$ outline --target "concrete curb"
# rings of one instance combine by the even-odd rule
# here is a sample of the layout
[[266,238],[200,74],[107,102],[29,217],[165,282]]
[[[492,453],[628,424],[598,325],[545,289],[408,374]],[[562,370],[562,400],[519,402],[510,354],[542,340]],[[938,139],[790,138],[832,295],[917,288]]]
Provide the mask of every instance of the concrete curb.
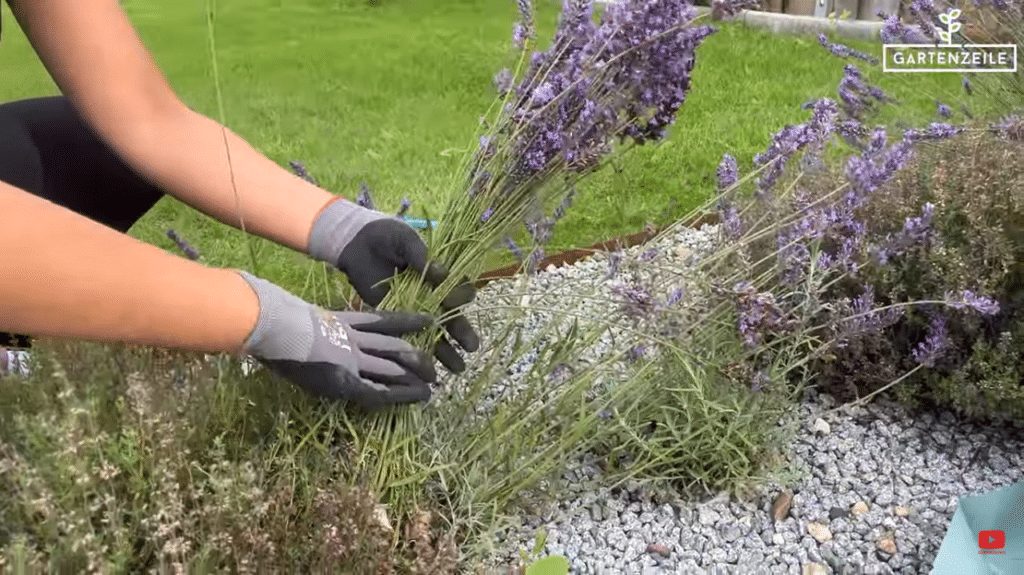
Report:
[[[880,42],[880,32],[884,23],[880,21],[852,20],[841,20],[834,23],[825,18],[810,16],[801,16],[771,12],[751,11],[744,11],[737,17],[730,20],[741,22],[749,26],[761,28],[777,33],[784,33],[798,35],[816,35],[822,32],[833,32],[837,37],[872,42]],[[707,14],[711,12],[710,7],[696,6],[697,14]],[[616,0],[597,0],[598,3],[615,3]]]
[[[742,22],[749,26],[767,29],[775,33],[799,34],[813,34],[833,32],[837,37],[872,42],[881,42],[880,32],[883,26],[883,22],[866,21],[862,20],[839,20],[834,23],[825,18],[756,11],[745,11],[732,20]],[[699,12],[708,13],[711,9],[704,7],[698,7]]]

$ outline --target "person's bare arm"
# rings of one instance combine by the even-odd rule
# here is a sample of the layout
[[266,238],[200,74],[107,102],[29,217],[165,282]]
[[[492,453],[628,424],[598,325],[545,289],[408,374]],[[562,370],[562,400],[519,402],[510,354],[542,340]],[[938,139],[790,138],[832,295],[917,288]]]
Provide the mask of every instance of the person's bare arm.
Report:
[[165,252],[0,181],[0,213],[4,214],[0,231],[0,331],[165,347],[211,352],[238,353],[260,314],[256,294],[236,271],[211,268]]
[[[179,99],[149,54],[117,0],[8,0],[12,11],[59,88],[88,123],[134,170],[168,193],[227,224],[239,227],[241,217],[248,231],[305,253],[312,222],[322,207],[336,196],[295,176],[260,153],[221,124],[191,110]],[[202,57],[206,52],[196,49],[196,57]]]

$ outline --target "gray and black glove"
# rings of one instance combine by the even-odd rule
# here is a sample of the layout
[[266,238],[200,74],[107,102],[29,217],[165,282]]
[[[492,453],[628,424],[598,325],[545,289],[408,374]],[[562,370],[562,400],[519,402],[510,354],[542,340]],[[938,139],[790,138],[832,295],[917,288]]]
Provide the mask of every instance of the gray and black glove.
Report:
[[301,299],[270,282],[239,271],[257,295],[260,311],[256,325],[242,347],[242,352],[254,357],[273,371],[316,397],[350,401],[372,411],[387,406],[428,400],[431,394],[429,383],[436,381],[436,372],[430,357],[399,337],[422,330],[434,321],[428,316],[397,312],[338,312],[325,310]]
[[[437,287],[448,277],[448,272],[440,263],[427,261],[427,248],[419,234],[409,225],[397,217],[368,209],[343,199],[338,199],[327,205],[314,221],[308,244],[309,255],[316,260],[329,263],[345,273],[361,299],[371,306],[378,306],[389,290],[384,281],[407,269],[424,275],[430,285]],[[456,315],[444,323],[448,333],[466,351],[473,352],[479,348],[479,338],[469,322],[461,315]],[[442,338],[435,348],[435,357],[448,369],[457,373],[465,370],[465,364],[461,356],[449,342]],[[475,288],[467,282],[454,289],[442,303],[445,312],[451,311],[472,301],[475,296]]]

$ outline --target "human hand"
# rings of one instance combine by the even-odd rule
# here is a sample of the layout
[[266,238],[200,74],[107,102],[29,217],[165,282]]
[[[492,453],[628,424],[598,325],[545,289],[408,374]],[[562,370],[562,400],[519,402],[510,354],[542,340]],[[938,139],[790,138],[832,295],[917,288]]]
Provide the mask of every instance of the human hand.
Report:
[[[378,306],[390,289],[382,282],[407,269],[424,275],[427,282],[436,288],[448,278],[448,270],[436,262],[427,262],[427,246],[415,230],[399,218],[368,209],[343,199],[332,202],[322,210],[313,225],[309,240],[308,251],[314,259],[330,263],[345,273],[361,299],[371,306]],[[464,316],[458,313],[445,322],[446,331],[466,351],[473,352],[479,348],[479,337]],[[442,337],[434,349],[435,357],[450,371],[457,373],[465,370],[465,364],[461,356],[448,340]],[[448,312],[465,305],[475,298],[475,288],[466,281],[455,288],[442,302],[443,311]]]
[[253,356],[273,371],[316,397],[351,401],[369,410],[427,400],[431,394],[430,383],[437,381],[432,359],[399,337],[423,329],[433,322],[429,316],[399,312],[343,312],[329,311],[304,301],[274,284],[244,272],[239,272],[256,293],[260,307],[257,324],[241,348],[242,352]]

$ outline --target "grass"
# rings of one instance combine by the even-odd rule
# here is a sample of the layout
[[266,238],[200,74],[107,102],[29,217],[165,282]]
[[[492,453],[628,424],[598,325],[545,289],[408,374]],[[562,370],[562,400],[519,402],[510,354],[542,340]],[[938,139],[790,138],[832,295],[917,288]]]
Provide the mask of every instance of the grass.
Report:
[[[403,194],[414,200],[413,215],[442,210],[440,194],[458,163],[457,150],[471,145],[478,118],[492,101],[491,76],[505,64],[510,27],[517,16],[511,2],[491,0],[445,3],[411,0],[374,7],[321,0],[294,1],[239,0],[219,3],[215,20],[220,77],[228,126],[281,165],[301,159],[325,189],[353,198],[365,180],[382,209],[397,208]],[[700,48],[691,93],[668,140],[662,146],[637,149],[628,163],[596,174],[583,184],[576,206],[555,234],[550,251],[585,245],[641,229],[647,221],[663,225],[697,207],[713,193],[715,169],[723,153],[730,152],[746,167],[778,127],[805,119],[802,102],[833,94],[843,70],[814,38],[781,36],[726,23]],[[129,0],[122,3],[175,90],[191,108],[218,119],[203,3]],[[168,249],[175,249],[164,233],[172,227],[197,246],[211,265],[250,268],[249,254],[237,248],[241,234],[168,197],[131,230],[133,236]],[[0,55],[0,101],[53,94],[58,92],[17,27],[8,25]],[[958,91],[960,78],[938,75],[883,75],[875,69],[864,72],[925,117],[934,116],[934,95]],[[308,258],[257,239],[261,275],[310,298]],[[551,2],[539,6],[539,38],[549,38],[558,14]],[[500,252],[494,264],[509,262],[509,256]],[[877,50],[877,46],[850,43],[861,50]],[[5,5],[5,21],[14,21]]]

